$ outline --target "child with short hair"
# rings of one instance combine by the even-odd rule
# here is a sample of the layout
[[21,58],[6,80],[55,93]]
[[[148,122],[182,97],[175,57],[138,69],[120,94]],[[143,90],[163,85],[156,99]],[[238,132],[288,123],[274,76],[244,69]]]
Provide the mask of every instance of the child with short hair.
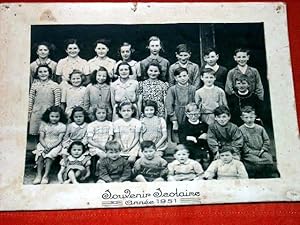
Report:
[[190,103],[185,106],[185,113],[187,118],[184,122],[183,125],[179,127],[179,137],[180,143],[184,144],[188,149],[190,154],[190,158],[194,160],[199,160],[201,163],[201,165],[207,167],[210,160],[209,152],[209,148],[207,142],[207,135],[208,125],[200,120],[201,115],[199,107],[196,103]]
[[87,149],[83,143],[79,141],[75,141],[69,146],[68,151],[68,156],[65,158],[61,159],[60,163],[61,167],[59,172],[58,175],[58,181],[61,183],[70,183],[75,184],[79,181],[84,182],[90,175],[91,157],[85,153]]
[[128,158],[129,163],[134,163],[137,157],[140,150],[140,146],[139,141],[141,129],[141,122],[133,117],[137,116],[136,115],[136,109],[133,104],[129,101],[124,101],[119,104],[117,108],[117,112],[120,118],[113,123],[114,130],[114,134],[116,139],[121,145],[122,150],[121,151],[121,156]]
[[68,39],[64,41],[65,46],[65,50],[68,56],[64,58],[59,60],[57,65],[56,72],[56,80],[61,84],[62,90],[67,84],[68,79],[69,81],[69,76],[74,70],[78,70],[82,72],[86,77],[87,78],[87,82],[89,81],[88,76],[89,74],[87,61],[79,56],[80,49],[78,41],[75,39]]
[[53,51],[55,47],[54,45],[44,41],[39,43],[38,43],[34,46],[34,50],[36,53],[38,57],[37,59],[30,64],[30,88],[34,80],[34,75],[36,72],[37,68],[41,65],[46,65],[50,68],[51,68],[53,74],[55,74],[57,63],[49,58],[50,54],[51,56],[51,51]]
[[133,53],[135,52],[135,50],[130,43],[126,42],[123,42],[119,48],[119,51],[118,51],[121,57],[121,61],[120,59],[115,65],[114,68],[114,72],[115,78],[119,78],[118,77],[116,74],[117,69],[118,65],[122,62],[127,62],[131,67],[132,71],[132,75],[130,75],[130,79],[137,80],[137,74],[140,73],[140,67],[139,63],[131,58]]
[[106,39],[98,39],[94,44],[94,49],[96,53],[96,56],[88,61],[89,72],[90,74],[94,72],[95,70],[99,70],[100,66],[105,67],[108,72],[110,78],[113,78],[113,69],[116,63],[116,61],[115,60],[108,57],[107,55],[109,51],[110,41]]
[[230,146],[225,146],[220,149],[219,150],[219,159],[216,160],[211,163],[206,171],[205,171],[203,179],[214,179],[221,180],[240,179],[247,179],[248,177],[247,171],[246,171],[245,167],[241,161],[234,159],[233,155],[236,151]]
[[148,77],[146,68],[147,68],[150,63],[158,63],[161,67],[161,77],[160,79],[165,82],[168,80],[168,74],[169,66],[170,64],[168,60],[164,58],[159,55],[160,51],[164,51],[162,42],[161,41],[159,37],[155,36],[151,36],[148,41],[148,45],[147,47],[150,51],[150,56],[149,56],[141,61],[140,62],[140,74],[138,74],[138,79],[139,81],[143,81],[147,79]]
[[207,135],[207,141],[210,149],[215,158],[215,159],[219,158],[219,149],[227,145],[231,147],[234,151],[233,155],[235,159],[240,159],[240,153],[243,146],[243,136],[241,132],[236,125],[230,122],[231,115],[229,109],[225,106],[220,106],[214,110],[215,118],[215,122],[209,125]]
[[[223,90],[225,90],[225,87],[227,76],[228,71],[227,68],[220,65],[217,62],[219,58],[219,53],[216,48],[209,48],[204,51],[204,60],[206,63],[200,70],[200,74],[203,69],[208,68],[212,69],[214,72],[215,77],[216,79],[214,83],[215,85],[219,87]],[[201,87],[203,86],[203,82],[202,81]]]
[[93,114],[96,119],[96,120],[87,125],[87,137],[89,149],[89,153],[92,157],[96,155],[101,158],[100,159],[105,157],[106,156],[105,151],[105,146],[107,142],[113,139],[113,126],[112,122],[107,120],[108,114],[108,110],[106,106],[104,105],[99,105],[94,109]]
[[248,172],[250,178],[270,178],[272,174],[273,170],[273,159],[271,154],[269,153],[270,149],[270,140],[268,135],[266,131],[263,127],[259,125],[254,123],[256,116],[254,108],[250,106],[245,106],[241,112],[241,118],[245,123],[241,126],[239,128],[244,138],[244,145],[242,149],[242,159]]
[[133,170],[133,174],[137,182],[151,182],[164,181],[168,173],[167,168],[167,161],[161,158],[162,157],[155,153],[157,153],[156,146],[154,142],[152,141],[142,141],[141,144],[142,157],[137,160],[134,165]]
[[185,145],[179,144],[181,145],[177,145],[176,150],[174,155],[175,159],[174,161],[168,164],[168,171],[169,169],[168,177],[168,181],[188,181],[199,180],[203,174],[203,172],[204,172],[200,163],[196,161],[189,158],[189,152]]
[[138,104],[139,110],[140,112],[146,100],[151,100],[156,102],[158,107],[157,114],[160,117],[165,117],[165,100],[167,93],[168,88],[169,86],[167,82],[164,82],[160,80],[161,70],[161,66],[157,63],[150,63],[147,68],[147,71],[148,79],[144,81],[139,82],[139,89],[138,93],[139,95]]
[[199,66],[195,63],[194,63],[189,60],[191,56],[192,53],[190,47],[186,44],[180,44],[176,47],[176,51],[175,54],[178,61],[171,65],[169,69],[169,77],[168,82],[169,80],[169,85],[171,86],[175,85],[174,71],[178,68],[180,67],[185,68],[188,70],[189,78],[189,83],[194,86],[196,87],[196,89],[200,88],[200,77]]
[[[32,151],[35,155],[35,159],[37,168],[37,174],[32,184],[49,184],[49,175],[53,161],[57,157],[60,152],[62,148],[61,142],[62,142],[64,135],[66,131],[66,118],[62,110],[59,106],[52,106],[46,110],[42,117],[43,124],[42,122],[39,129],[40,135],[39,142],[36,147],[36,150]],[[45,166],[45,171],[43,177],[42,173]]]
[[246,106],[250,106],[254,108],[257,113],[259,119],[260,121],[261,117],[262,113],[261,113],[263,105],[261,100],[259,100],[257,96],[254,92],[250,92],[249,88],[250,86],[249,80],[247,76],[241,76],[236,78],[235,83],[235,91],[232,95],[228,96],[228,105],[230,109],[231,113],[231,121],[235,124],[239,126],[243,125],[243,121],[240,116],[241,114],[241,109]]
[[65,109],[65,113],[69,118],[71,114],[74,107],[79,106],[83,107],[84,101],[84,97],[86,89],[83,85],[85,78],[85,76],[81,71],[77,70],[73,70],[69,76],[69,81],[67,82],[71,85],[68,85],[63,89],[61,101],[63,109]]
[[138,81],[130,79],[129,76],[132,75],[132,70],[130,65],[126,62],[123,62],[118,65],[116,73],[119,77],[116,81],[111,84],[111,101],[113,108],[113,120],[114,122],[117,118],[118,119],[116,111],[118,104],[122,102],[123,101],[129,101],[137,108],[138,95],[138,91],[139,87]]
[[85,94],[84,97],[84,109],[89,113],[90,119],[93,121],[97,119],[94,116],[94,111],[100,103],[103,105],[105,105],[108,111],[107,118],[110,122],[112,119],[112,114],[111,95],[110,78],[107,69],[104,67],[100,66],[98,70],[94,70],[94,71],[91,75],[91,84],[89,84],[86,88]]
[[121,144],[115,140],[111,140],[113,141],[108,141],[105,146],[106,156],[106,157],[99,160],[97,164],[96,174],[98,175],[98,179],[97,183],[101,183],[120,182],[130,181],[131,175],[131,168],[128,161],[124,158],[120,156],[120,154],[122,150]]
[[214,85],[214,83],[216,79],[214,70],[210,68],[206,68],[201,71],[201,79],[205,85],[195,92],[195,102],[199,105],[201,113],[201,120],[208,124],[208,125],[213,123],[215,119],[214,112],[215,109],[220,106],[227,106],[227,102],[225,92],[220,88]]
[[165,103],[168,116],[173,125],[173,130],[178,130],[178,127],[182,125],[185,119],[185,107],[186,105],[195,101],[195,96],[196,88],[188,83],[189,77],[188,70],[185,68],[178,67],[174,72],[174,76],[177,83],[177,84],[173,86],[168,89]]
[[157,153],[161,156],[165,155],[164,154],[165,149],[166,150],[168,146],[167,139],[167,127],[164,118],[160,117],[157,116],[157,114],[158,108],[156,102],[149,100],[147,101],[146,101],[144,105],[143,110],[144,117],[140,119],[142,125],[140,139],[140,143],[147,140],[150,141],[150,140],[154,142],[157,150]]
[[233,57],[234,59],[237,63],[238,64],[235,68],[231,69],[228,73],[226,82],[225,86],[225,90],[228,95],[231,95],[235,93],[234,86],[235,81],[237,77],[243,76],[243,75],[248,77],[249,81],[249,90],[250,92],[254,92],[261,101],[263,101],[264,97],[264,89],[262,84],[260,75],[257,69],[253,67],[248,66],[247,63],[249,61],[250,57],[249,50],[248,50],[240,48],[235,50],[235,53]]

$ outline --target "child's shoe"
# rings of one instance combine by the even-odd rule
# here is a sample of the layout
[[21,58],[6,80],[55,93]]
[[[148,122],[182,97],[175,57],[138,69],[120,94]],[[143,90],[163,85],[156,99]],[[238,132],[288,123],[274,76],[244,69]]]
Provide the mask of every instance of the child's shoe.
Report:
[[41,183],[41,179],[43,178],[39,177],[36,177],[33,182],[34,185],[40,184]]
[[49,178],[47,177],[43,177],[41,181],[41,184],[48,184],[49,182]]

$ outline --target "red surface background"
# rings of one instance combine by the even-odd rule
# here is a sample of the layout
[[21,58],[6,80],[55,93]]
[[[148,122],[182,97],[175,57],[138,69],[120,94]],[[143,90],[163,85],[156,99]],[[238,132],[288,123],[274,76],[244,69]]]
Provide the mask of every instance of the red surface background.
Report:
[[[226,225],[237,224],[252,224],[289,225],[293,225],[300,224],[300,203],[257,203],[255,204],[238,204],[216,205],[187,206],[173,207],[138,208],[124,209],[108,209],[86,210],[53,211],[23,212],[0,212],[0,224],[6,225],[19,224],[25,225],[44,224],[61,224],[66,225],[71,224],[80,225],[87,224],[92,225],[135,224],[147,224],[151,225],[170,224],[182,225],[207,224],[222,224]],[[291,53],[291,57],[294,81],[295,94],[297,99],[296,105],[298,113],[298,125],[300,125],[300,15],[300,2],[287,0],[288,24]],[[223,2],[237,2],[233,1],[223,0]],[[261,2],[272,2],[270,1],[258,1]],[[238,1],[242,3],[247,1]],[[53,0],[47,1],[54,2]]]

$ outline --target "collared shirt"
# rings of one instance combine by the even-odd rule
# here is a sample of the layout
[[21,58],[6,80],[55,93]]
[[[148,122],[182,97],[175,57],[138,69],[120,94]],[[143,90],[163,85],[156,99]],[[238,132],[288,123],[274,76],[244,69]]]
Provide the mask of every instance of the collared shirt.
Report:
[[114,97],[115,102],[117,102],[117,103],[125,100],[129,100],[130,102],[135,103],[137,100],[138,85],[138,81],[129,79],[125,82],[121,82],[121,80],[119,79],[117,80],[111,84],[111,92]]
[[[197,90],[200,86],[200,73],[199,66],[196,64],[190,61],[188,61],[185,66],[185,67],[188,71],[189,77],[189,83],[194,86],[195,86]],[[175,85],[176,82],[174,76],[174,71],[180,67],[183,67],[178,61],[177,62],[171,65],[169,71],[169,82],[170,86]]]
[[96,56],[88,61],[89,73],[91,73],[95,70],[98,70],[100,67],[101,66],[107,69],[108,72],[110,77],[112,77],[113,73],[114,65],[115,67],[116,62],[115,60],[108,57],[104,58],[106,59],[101,59],[97,56]]
[[230,95],[234,93],[235,91],[235,81],[238,77],[247,76],[249,81],[249,92],[253,92],[257,95],[260,100],[263,100],[264,96],[264,89],[262,84],[260,75],[257,69],[252,67],[248,66],[244,74],[237,66],[235,68],[231,69],[228,73],[228,74],[225,87],[225,91]]
[[67,81],[69,80],[69,76],[73,71],[74,70],[78,70],[82,72],[83,74],[87,75],[89,74],[87,62],[86,60],[81,58],[78,55],[77,57],[73,59],[74,58],[67,57],[59,60],[57,66],[56,71],[56,75],[61,76],[63,81]]
[[200,175],[204,172],[202,167],[201,164],[196,161],[191,159],[187,159],[187,161],[183,163],[179,162],[178,160],[174,160],[174,161],[168,164],[169,175],[174,176],[175,176],[175,179],[179,181],[184,180],[189,180],[191,176],[192,176],[196,177]]
[[70,141],[68,140],[76,141],[80,141],[84,144],[87,144],[87,128],[88,124],[84,122],[82,125],[78,125],[74,122],[73,122],[69,124],[68,123],[66,133],[64,137],[63,143],[66,142]]
[[168,80],[168,74],[169,66],[170,64],[168,60],[160,56],[158,56],[156,57],[151,55],[149,56],[140,62],[140,74],[138,74],[138,78],[142,81],[147,79],[148,77],[146,69],[149,64],[152,63],[158,63],[161,67],[161,71],[162,69],[160,76],[160,80],[164,81],[164,82]]
[[75,106],[79,106],[83,107],[85,91],[86,91],[86,87],[82,86],[78,87],[70,86],[72,85],[67,85],[66,88],[63,89],[62,94],[61,102],[66,103],[66,114],[70,116],[72,111]]

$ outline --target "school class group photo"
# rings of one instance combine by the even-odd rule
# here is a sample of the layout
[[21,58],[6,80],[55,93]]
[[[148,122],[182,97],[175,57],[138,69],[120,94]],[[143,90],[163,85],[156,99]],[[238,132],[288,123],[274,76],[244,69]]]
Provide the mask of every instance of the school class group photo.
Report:
[[[173,39],[174,49],[167,49],[165,43],[169,41],[166,36],[162,35],[166,40],[156,33],[142,38],[143,42],[137,42],[123,34],[116,43],[108,35],[85,42],[93,58],[84,58],[80,55],[84,48],[77,36],[58,39],[64,56],[54,61],[56,44],[50,42],[47,37],[39,37],[40,41],[32,43],[32,57],[30,69],[27,148],[24,183],[36,185],[54,183],[69,184],[88,183],[135,182],[153,182],[237,179],[275,178],[280,176],[277,168],[272,126],[265,106],[269,100],[268,88],[262,80],[262,73],[251,64],[251,59],[256,57],[249,45],[245,47],[245,43],[231,43],[232,47],[236,45],[227,61],[231,61],[231,66],[219,64],[224,54],[216,47],[223,45],[220,49],[226,49],[226,39],[218,45],[218,25],[207,28],[199,26],[200,30],[216,30],[212,37],[203,32],[205,39],[197,47],[183,38],[176,42],[176,35]],[[145,58],[135,58],[136,45],[144,45]],[[191,60],[196,51],[197,63]],[[113,45],[117,53],[111,54]],[[173,55],[171,60],[165,56]]]

